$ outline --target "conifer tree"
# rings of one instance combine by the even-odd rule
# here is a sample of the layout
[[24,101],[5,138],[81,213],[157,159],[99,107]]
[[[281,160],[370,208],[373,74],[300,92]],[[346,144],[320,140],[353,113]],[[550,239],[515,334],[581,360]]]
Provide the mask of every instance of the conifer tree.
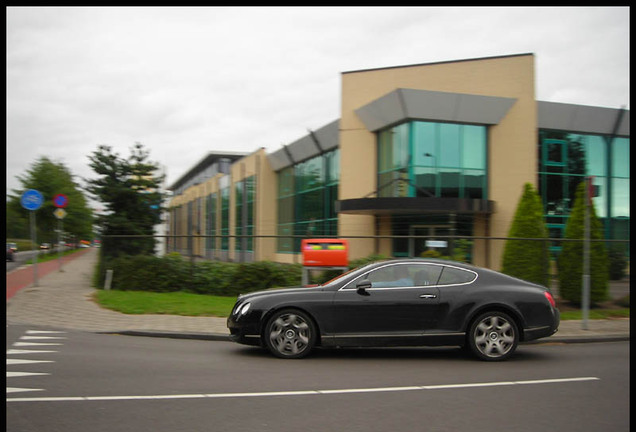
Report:
[[[584,245],[582,241],[565,241],[558,260],[559,276],[559,293],[562,298],[575,303],[580,303],[582,298],[582,286]],[[602,302],[608,298],[609,263],[608,254],[603,242],[590,242],[590,302],[595,303]],[[576,239],[580,240],[584,238],[585,210],[585,182],[581,182],[577,187],[575,199],[566,227],[564,237],[571,240]],[[602,225],[595,212],[593,204],[590,208],[590,238],[594,240],[602,239]]]
[[[161,217],[163,195],[159,188],[164,177],[157,174],[159,168],[157,164],[148,161],[149,153],[139,142],[131,149],[131,156],[126,160],[113,152],[111,146],[101,145],[89,158],[91,167],[99,177],[95,179],[86,180],[89,184],[88,191],[104,204],[106,212],[98,217],[97,222],[104,237],[102,241],[102,256],[109,258],[125,255],[154,254],[155,240],[150,236],[154,234],[154,226],[161,221]],[[127,235],[131,237],[107,237],[110,235]]]
[[547,286],[549,282],[549,265],[548,236],[543,217],[543,207],[539,195],[530,183],[525,183],[523,194],[518,204],[514,219],[507,237],[522,238],[545,238],[547,241],[529,240],[507,240],[504,250],[502,266],[503,273],[528,281]]

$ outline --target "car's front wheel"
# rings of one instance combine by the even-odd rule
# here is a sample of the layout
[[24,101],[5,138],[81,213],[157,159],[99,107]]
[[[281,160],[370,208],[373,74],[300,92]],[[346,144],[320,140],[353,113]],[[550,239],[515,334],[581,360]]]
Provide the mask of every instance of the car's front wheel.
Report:
[[483,314],[477,317],[472,324],[468,336],[468,343],[471,350],[479,359],[490,361],[500,361],[509,358],[515,351],[518,345],[519,337],[517,326],[514,320],[508,315],[502,312],[496,311],[492,311]]
[[316,329],[311,318],[304,312],[297,310],[286,309],[274,313],[267,323],[263,334],[265,345],[271,353],[278,357],[290,359],[302,358],[309,354],[315,345],[316,337]]

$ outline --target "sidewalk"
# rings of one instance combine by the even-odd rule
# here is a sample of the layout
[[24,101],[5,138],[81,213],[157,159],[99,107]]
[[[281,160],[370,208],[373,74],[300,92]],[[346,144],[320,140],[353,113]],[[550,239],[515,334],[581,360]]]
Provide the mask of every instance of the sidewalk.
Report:
[[[7,324],[24,324],[100,333],[113,333],[181,338],[195,338],[213,340],[228,340],[229,332],[226,326],[226,318],[208,317],[187,317],[168,315],[128,315],[101,308],[91,299],[95,289],[91,287],[91,280],[97,259],[97,249],[90,248],[73,255],[74,259],[64,262],[61,273],[56,266],[38,266],[38,287],[30,285],[19,289],[11,296],[7,295]],[[607,320],[588,320],[589,330],[582,330],[582,321],[562,321],[558,332],[549,338],[539,340],[538,342],[593,342],[615,340],[630,340],[630,319],[609,319]],[[11,290],[16,290],[16,284],[24,282],[24,273],[32,272],[30,268],[17,270],[7,274],[7,294]]]

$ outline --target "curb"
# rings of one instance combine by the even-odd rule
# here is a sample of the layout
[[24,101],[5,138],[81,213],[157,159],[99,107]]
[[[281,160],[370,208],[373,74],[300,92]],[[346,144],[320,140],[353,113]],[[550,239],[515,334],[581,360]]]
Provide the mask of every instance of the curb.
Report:
[[[159,338],[185,339],[230,342],[230,336],[225,334],[205,333],[187,333],[160,331],[128,330],[123,331],[118,331],[98,332],[101,334],[107,334],[131,336],[156,337]],[[526,342],[521,342],[520,345],[525,345],[553,343],[561,343],[565,344],[584,343],[617,342],[630,341],[630,335],[618,334],[612,335],[592,335],[553,337],[544,338]]]
[[178,332],[158,331],[136,330],[125,330],[123,331],[115,331],[97,332],[100,334],[122,335],[129,336],[157,337],[158,338],[187,339],[215,341],[230,341],[229,335],[210,333],[186,333]]

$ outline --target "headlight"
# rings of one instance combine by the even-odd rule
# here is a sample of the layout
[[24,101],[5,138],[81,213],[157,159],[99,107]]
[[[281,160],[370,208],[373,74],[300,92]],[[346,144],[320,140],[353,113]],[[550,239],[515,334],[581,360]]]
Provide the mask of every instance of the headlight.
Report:
[[246,314],[250,308],[251,304],[251,303],[248,302],[246,303],[240,307],[239,311],[239,315],[242,316]]

